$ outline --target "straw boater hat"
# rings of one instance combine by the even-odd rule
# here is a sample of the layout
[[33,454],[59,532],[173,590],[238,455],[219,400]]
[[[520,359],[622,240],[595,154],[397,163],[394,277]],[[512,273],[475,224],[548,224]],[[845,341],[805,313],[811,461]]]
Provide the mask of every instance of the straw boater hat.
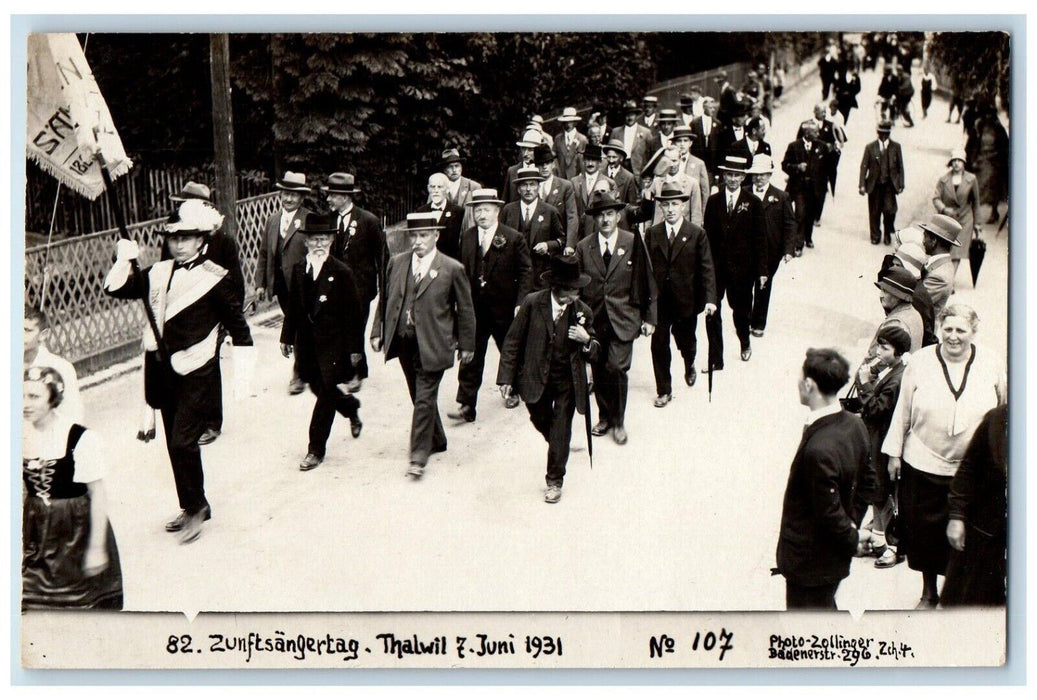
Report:
[[662,122],[665,121],[670,121],[674,122],[678,121],[678,115],[677,110],[671,109],[660,109],[658,112],[658,121]]
[[299,232],[303,234],[312,235],[336,235],[338,231],[337,227],[338,223],[338,218],[336,214],[321,214],[310,212],[307,215]]
[[168,236],[200,236],[207,237],[222,226],[224,218],[209,202],[199,199],[189,199],[182,202],[177,209],[169,218],[160,232]]
[[474,190],[471,194],[470,200],[464,205],[472,207],[481,204],[493,204],[499,207],[505,205],[504,201],[500,200],[496,189],[488,188]]
[[557,117],[557,121],[562,123],[569,122],[575,122],[582,121],[582,117],[577,114],[576,108],[572,107],[565,107],[561,116]]
[[328,178],[327,183],[322,189],[327,194],[344,194],[351,195],[359,193],[361,190],[355,186],[355,179],[353,175],[349,173],[337,172],[331,174]]
[[542,130],[544,120],[542,116],[538,114],[533,114],[530,118],[530,122],[538,124]]
[[950,156],[947,165],[949,168],[954,160],[960,160],[964,163],[967,163],[967,159],[966,154],[964,149],[960,148],[955,148],[950,152]]
[[623,159],[627,158],[627,153],[624,147],[623,142],[617,139],[613,139],[606,144],[602,146],[602,151],[604,153],[610,150],[620,153]]
[[516,142],[517,146],[525,148],[534,148],[542,143],[542,132],[530,129],[523,134],[522,140]]
[[541,274],[540,279],[549,286],[558,286],[577,289],[585,287],[590,281],[590,275],[580,272],[579,263],[575,255],[559,255],[551,258],[549,269]]
[[660,201],[677,200],[686,201],[690,199],[690,193],[685,192],[680,187],[678,183],[674,181],[665,181],[660,194],[655,196],[655,201]]
[[532,166],[520,167],[516,172],[516,175],[513,181],[516,184],[527,181],[533,181],[540,182],[544,180],[540,173],[538,168]]
[[687,138],[693,141],[695,140],[695,135],[692,129],[685,125],[681,125],[674,128],[670,138],[674,141],[680,138]]
[[638,105],[636,101],[632,100],[626,100],[623,104],[623,115],[634,113],[638,113],[639,114],[643,112],[643,109]]
[[421,213],[409,213],[406,218],[407,226],[407,233],[423,230],[439,230],[446,227],[440,224],[435,212],[423,212]]
[[454,148],[443,150],[441,155],[440,168],[444,168],[448,165],[455,163],[463,163],[464,161],[461,156],[458,149]]
[[875,286],[882,290],[891,294],[902,301],[911,302],[914,292],[916,281],[913,275],[904,267],[893,266],[880,273],[879,278]]
[[658,97],[651,95],[647,95],[642,98],[642,104],[650,104],[654,105],[658,103]]
[[617,210],[623,210],[627,205],[623,202],[615,200],[609,192],[603,192],[597,191],[592,194],[584,213],[591,214],[595,214],[601,211],[612,209]]
[[747,175],[766,174],[770,174],[774,172],[774,166],[772,158],[768,155],[760,154],[753,157],[752,165],[746,173]]
[[747,159],[745,157],[730,155],[729,153],[725,158],[722,164],[716,167],[718,168],[716,169],[728,172],[745,173],[749,164]]
[[305,174],[286,171],[283,177],[275,184],[275,188],[283,191],[302,192],[309,193],[312,189],[306,185],[306,178]]
[[182,188],[180,192],[169,197],[173,202],[181,202],[194,199],[207,201],[211,201],[211,192],[209,187],[203,184],[192,181],[188,181]]
[[877,132],[882,133],[890,133],[893,125],[891,121],[887,120],[881,120],[876,127]]
[[932,216],[929,222],[918,224],[919,227],[948,242],[955,246],[961,245],[957,239],[962,229],[961,225],[954,219],[945,215],[937,214]]

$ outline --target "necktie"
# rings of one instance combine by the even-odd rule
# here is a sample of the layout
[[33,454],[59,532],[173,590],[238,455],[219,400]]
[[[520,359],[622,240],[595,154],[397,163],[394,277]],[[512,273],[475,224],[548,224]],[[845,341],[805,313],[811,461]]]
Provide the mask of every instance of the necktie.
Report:
[[554,316],[554,321],[557,322],[560,318],[564,312],[566,307],[561,307],[555,311]]
[[734,206],[734,197],[729,194],[727,205],[727,213],[729,214],[733,212]]
[[612,258],[612,254],[609,247],[608,243],[606,243],[606,248],[604,253],[602,257],[607,269],[610,264]]
[[345,231],[345,215],[340,214],[338,222],[338,229],[341,233]]
[[531,216],[531,208],[523,206],[523,221],[527,226],[530,222]]
[[676,230],[672,227],[667,227],[668,229],[668,239],[671,244],[674,239],[676,234]]
[[489,249],[490,239],[489,232],[480,228],[479,233],[479,243],[481,252],[484,256]]
[[610,178],[614,178],[618,171],[618,168],[613,166],[609,166],[608,170],[608,174]]

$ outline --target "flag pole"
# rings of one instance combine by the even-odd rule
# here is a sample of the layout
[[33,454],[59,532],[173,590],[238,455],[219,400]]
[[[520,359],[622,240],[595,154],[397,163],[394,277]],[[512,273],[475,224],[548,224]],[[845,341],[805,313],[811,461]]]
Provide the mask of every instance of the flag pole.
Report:
[[[128,232],[124,217],[115,192],[113,182],[107,168],[107,164],[101,151],[99,149],[96,156],[110,206],[113,211],[118,229],[120,238],[128,240],[132,240]],[[165,346],[164,340],[158,327],[153,310],[146,296],[142,295],[142,300],[149,325],[156,340],[158,357],[159,361],[165,361],[169,356]],[[136,258],[130,260],[134,283],[139,290],[143,287],[142,273],[139,262]]]

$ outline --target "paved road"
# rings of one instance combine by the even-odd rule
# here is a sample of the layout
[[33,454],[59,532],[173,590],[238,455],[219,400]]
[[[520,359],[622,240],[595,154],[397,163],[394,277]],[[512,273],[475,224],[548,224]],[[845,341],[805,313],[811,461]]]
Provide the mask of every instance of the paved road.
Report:
[[[806,417],[795,388],[804,352],[808,347],[835,346],[856,363],[882,313],[872,282],[886,248],[868,244],[866,200],[855,192],[860,153],[874,135],[874,114],[867,109],[851,114],[837,197],[829,199],[813,250],[778,271],[767,337],[755,340],[752,361],[739,363],[729,314],[727,370],[718,374],[712,402],[707,402],[705,381],[690,389],[680,386],[670,406],[656,410],[648,341],[640,340],[635,348],[628,416],[629,444],[621,448],[606,438],[596,443],[594,470],[589,469],[585,448],[573,453],[561,503],[547,506],[542,499],[546,445],[529,424],[524,410],[505,411],[492,384],[497,352],[491,349],[477,423],[447,427],[450,450],[432,459],[423,482],[405,479],[410,408],[402,371],[376,360],[361,394],[364,434],[354,441],[345,422],[336,423],[325,464],[304,475],[295,467],[305,452],[311,396],[287,397],[288,362],[278,355],[275,328],[255,327],[259,358],[255,397],[226,402],[225,436],[202,450],[214,516],[197,543],[182,547],[161,527],[177,508],[172,479],[161,440],[147,445],[134,441],[141,396],[139,372],[109,381],[84,392],[90,423],[106,437],[111,459],[107,481],[125,578],[128,610],[782,610],[784,582],[770,575],[787,469]],[[899,227],[931,213],[930,195],[950,149],[961,142],[960,127],[943,123],[946,105],[937,101],[929,120],[893,133],[904,146],[908,188],[900,200]],[[976,307],[982,322],[979,341],[1007,356],[1007,232],[994,239],[993,230],[979,289],[972,289],[966,264],[959,272],[957,298]],[[919,576],[904,566],[880,572],[861,559],[838,594],[842,608],[912,608],[919,594]],[[768,137],[779,161],[800,120],[809,117],[819,89],[810,82],[787,96]],[[449,371],[442,384],[440,409],[451,408],[457,373]],[[877,74],[863,75],[863,105],[877,90]]]

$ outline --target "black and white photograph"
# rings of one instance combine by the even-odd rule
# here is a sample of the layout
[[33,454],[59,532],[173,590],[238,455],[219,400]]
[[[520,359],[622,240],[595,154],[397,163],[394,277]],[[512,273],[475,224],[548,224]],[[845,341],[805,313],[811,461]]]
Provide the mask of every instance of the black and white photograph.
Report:
[[[800,29],[697,30],[692,17],[649,31],[352,31],[343,23],[325,31],[205,31],[33,32],[18,36],[25,50],[25,169],[11,186],[24,205],[23,307],[20,420],[21,530],[20,658],[23,668],[706,667],[830,668],[1005,665],[1008,645],[1009,513],[1019,518],[1008,476],[1010,161],[1014,35],[996,18],[970,32],[855,16],[834,30],[803,15]],[[123,640],[84,645],[66,629]]]

